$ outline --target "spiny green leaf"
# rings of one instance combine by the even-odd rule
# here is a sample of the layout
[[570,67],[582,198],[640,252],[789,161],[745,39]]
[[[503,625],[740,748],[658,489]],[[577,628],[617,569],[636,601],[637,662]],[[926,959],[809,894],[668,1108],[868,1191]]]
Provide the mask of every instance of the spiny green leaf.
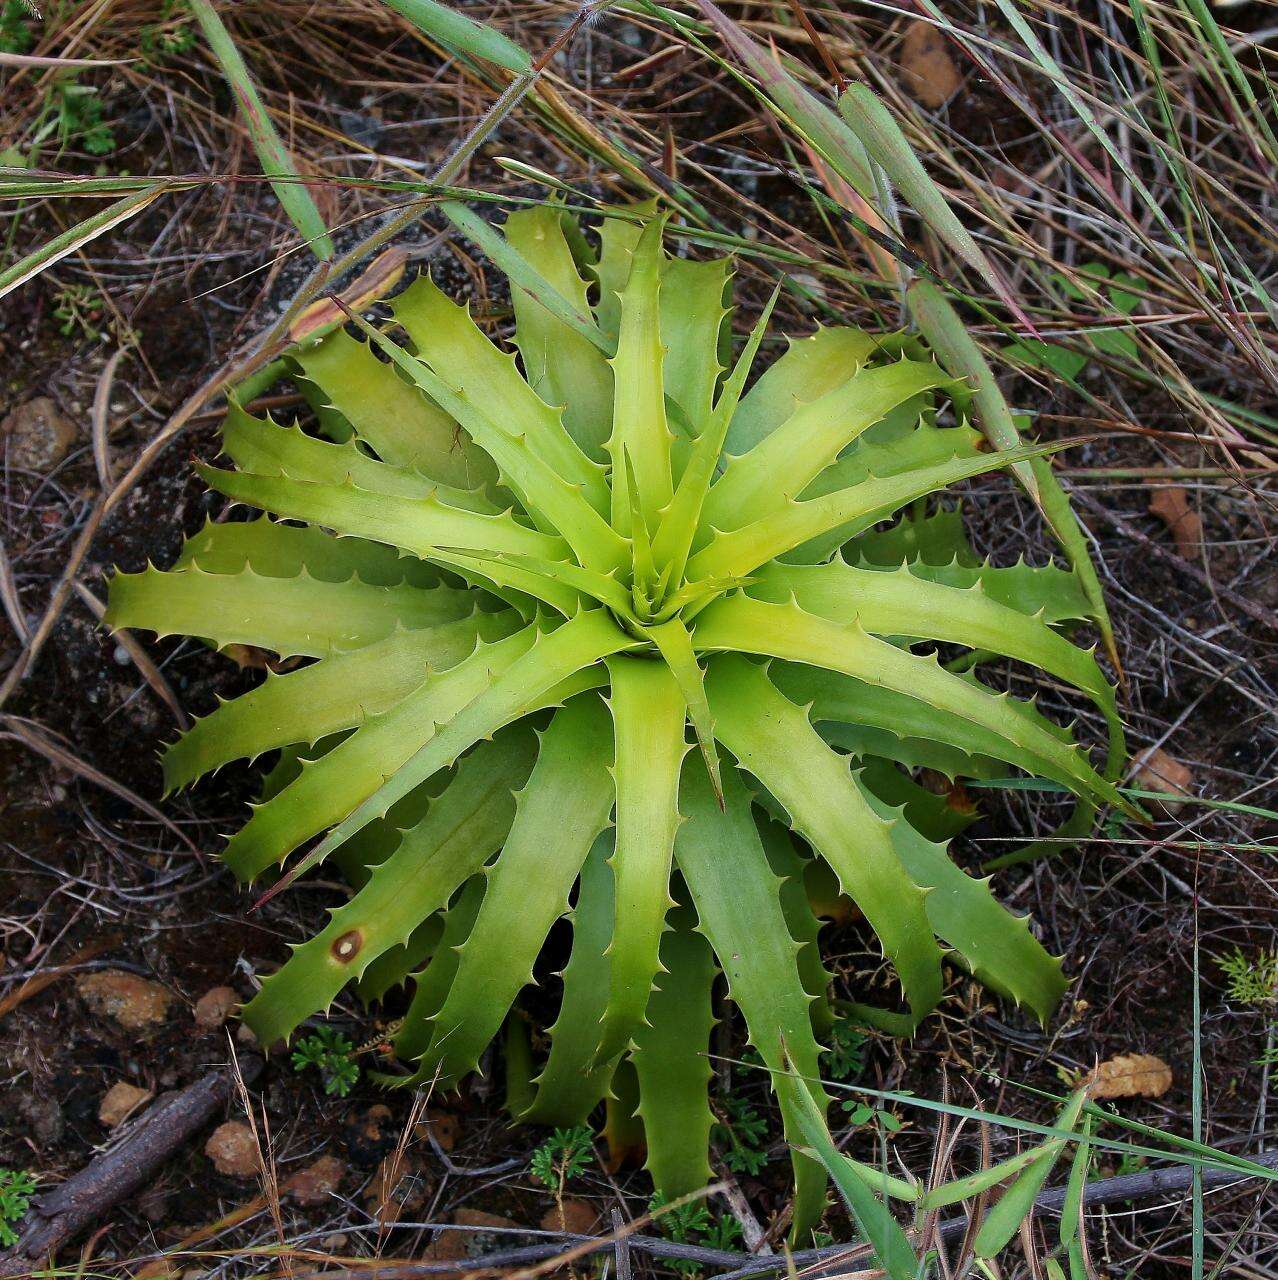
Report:
[[710,946],[696,928],[696,912],[684,904],[671,913],[671,928],[664,936],[661,947],[662,972],[648,1002],[646,1023],[637,1030],[632,1058],[640,1082],[637,1113],[643,1122],[648,1148],[646,1165],[658,1193],[671,1200],[696,1191],[710,1181],[712,1175],[708,1157],[709,1138],[714,1119],[708,1103],[708,1088],[713,1072],[709,1054],[711,1033],[715,1023],[711,1003],[712,988],[717,971]]
[[526,786],[516,797],[516,814],[502,851],[488,874],[483,903],[469,936],[459,951],[457,973],[433,1025],[432,1037],[420,1067],[440,1070],[443,1081],[456,1081],[474,1068],[487,1043],[495,1035],[520,989],[532,979],[533,964],[551,927],[569,908],[569,893],[594,842],[608,821],[615,794],[607,762],[611,746],[611,723],[598,693],[586,693],[559,708],[540,740],[537,761]]
[[434,912],[445,906],[456,889],[481,868],[505,838],[514,814],[513,790],[524,782],[533,763],[532,738],[528,731],[517,731],[487,744],[459,766],[456,775],[419,824],[403,833],[398,849],[374,869],[368,883],[349,903],[333,911],[327,928],[298,948],[284,967],[264,981],[262,989],[245,1009],[245,1018],[265,1045],[284,1038],[310,1013],[327,1005],[347,983],[359,977],[378,956],[407,941],[412,931]]
[[791,703],[770,683],[764,669],[740,657],[723,655],[710,661],[706,683],[721,740],[786,810],[794,826],[835,871],[843,889],[866,915],[898,973],[915,1022],[934,1007],[941,995],[940,952],[925,914],[923,887],[911,879],[891,841],[892,824],[876,814],[852,779],[847,761],[832,751],[809,724],[805,711]]
[[689,560],[687,573],[690,578],[745,574],[828,531],[839,529],[871,514],[878,519],[915,498],[970,477],[1065,446],[1059,443],[992,455],[962,457],[893,477],[869,479],[834,493],[790,503],[780,511],[752,521],[731,532],[718,535]]
[[[470,593],[440,586],[425,591],[404,585],[389,587],[372,586],[355,579],[345,582],[321,582],[305,576],[266,579],[247,568],[233,575],[211,574],[195,566],[167,573],[151,568],[138,574],[117,574],[104,620],[109,627],[154,630],[158,635],[211,633],[204,637],[220,648],[232,643],[259,646],[285,656],[323,657],[373,644],[401,630],[436,629],[469,618],[475,606]],[[445,661],[467,631],[463,628],[443,637]]]
[[[610,430],[613,401],[612,370],[596,343],[584,337],[523,290],[511,290],[515,316],[515,339],[529,383],[544,402],[563,407],[565,426],[590,459],[599,463],[605,459],[604,445]],[[588,315],[587,285],[580,275],[564,232],[564,214],[551,205],[512,212],[505,225],[506,239],[575,307]]]
[[612,524],[622,534],[630,533],[630,507],[616,483],[617,472],[624,466],[623,455],[629,453],[637,481],[637,503],[649,530],[655,526],[658,513],[668,504],[673,494],[670,445],[673,438],[667,423],[663,389],[663,350],[660,316],[662,219],[652,219],[645,228],[635,248],[629,277],[621,295],[621,318],[616,357],[611,360],[615,390],[612,430],[607,445],[614,469]]
[[608,864],[614,845],[613,833],[607,830],[596,841],[581,872],[576,903],[572,911],[573,937],[571,954],[563,975],[563,994],[558,1016],[550,1031],[551,1051],[537,1080],[534,1101],[521,1118],[537,1123],[564,1126],[581,1124],[604,1095],[612,1077],[615,1061],[594,1065],[599,1025],[607,1005],[609,986],[609,964],[607,948],[612,936],[615,916],[612,870]]
[[732,460],[708,496],[704,517],[715,529],[730,530],[785,506],[788,499],[796,498],[856,439],[898,405],[927,390],[945,385],[950,379],[938,366],[930,363],[902,361],[876,367],[861,367],[839,387],[814,400],[797,405],[792,415],[749,452]]
[[379,642],[284,675],[268,672],[265,683],[199,719],[165,754],[163,762],[167,790],[175,790],[233,759],[256,757],[269,750],[298,743],[312,744],[331,734],[358,726],[366,717],[382,714],[419,686],[431,670],[444,670],[470,655],[481,640],[492,641],[510,633],[519,623],[510,611],[494,615],[483,614],[428,629],[396,633]]
[[339,328],[318,342],[301,348],[292,356],[307,379],[321,389],[326,400],[376,452],[381,461],[414,470],[457,489],[491,491],[497,476],[493,462],[470,438],[463,428],[398,372],[396,365],[378,360],[371,348]]
[[654,979],[660,968],[659,947],[667,910],[674,905],[669,886],[675,834],[679,824],[678,795],[680,771],[687,748],[685,731],[687,708],[678,684],[666,664],[640,658],[614,657],[607,662],[612,689],[609,705],[615,722],[616,848],[610,863],[614,874],[615,925],[609,949],[610,995],[601,1026],[596,1061],[608,1061],[624,1048],[642,1022]]
[[[795,962],[799,947],[787,928],[778,893],[780,882],[770,868],[751,811],[749,794],[735,768],[725,773],[722,810],[702,770],[688,769],[682,782],[681,804],[688,817],[678,834],[676,858],[697,910],[699,929],[706,935],[723,968],[731,997],[742,1011],[753,1045],[772,1070],[783,1070],[783,1039],[803,1069],[816,1076],[819,1054],[809,1011],[811,995],[803,989]],[[801,1240],[821,1216],[826,1180],[808,1160],[795,1155],[796,1194],[792,1238]],[[787,1136],[797,1143],[796,1114],[781,1094]],[[829,1104],[822,1093],[820,1108]]]
[[1024,751],[1023,763],[1080,793],[1092,795],[1137,817],[1142,816],[1111,782],[1101,777],[1077,749],[1009,708],[1007,697],[999,697],[946,671],[932,658],[919,657],[869,635],[859,624],[842,625],[819,619],[794,605],[766,605],[740,595],[718,602],[700,616],[693,640],[700,649],[754,652],[833,670],[919,698],[1016,743]]
[[207,523],[202,530],[188,538],[174,567],[179,570],[194,565],[210,574],[235,575],[247,567],[263,577],[296,578],[302,575],[323,582],[346,582],[355,577],[368,585],[388,587],[406,583],[428,589],[440,585],[441,576],[437,568],[386,545],[354,537],[337,538],[316,527],[285,525],[265,516],[243,522]]

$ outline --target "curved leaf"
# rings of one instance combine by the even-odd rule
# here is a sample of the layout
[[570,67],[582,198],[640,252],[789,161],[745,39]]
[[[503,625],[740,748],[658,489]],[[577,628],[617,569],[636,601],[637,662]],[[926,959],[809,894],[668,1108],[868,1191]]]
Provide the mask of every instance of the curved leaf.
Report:
[[558,1018],[550,1029],[551,1050],[537,1081],[533,1103],[520,1118],[531,1122],[566,1127],[583,1123],[610,1087],[615,1061],[594,1065],[599,1025],[607,1005],[609,986],[609,964],[607,948],[612,936],[615,914],[612,871],[608,864],[615,843],[611,830],[599,835],[581,871],[577,899],[572,912],[573,938],[569,961],[563,973],[563,993]]
[[383,713],[417,688],[431,670],[444,670],[469,656],[480,642],[501,639],[519,624],[510,612],[497,615],[480,614],[431,629],[397,633],[380,642],[323,660],[299,671],[281,675],[268,672],[264,683],[198,720],[163,756],[166,787],[171,792],[233,759],[255,757],[271,749],[296,744],[312,744],[333,733],[358,726],[367,717]]
[[484,1048],[496,1033],[520,989],[532,979],[532,966],[553,923],[569,909],[569,893],[595,840],[609,820],[615,794],[608,766],[612,725],[599,695],[589,692],[564,704],[541,736],[536,764],[525,788],[516,795],[516,815],[500,855],[489,871],[483,902],[469,937],[459,950],[457,972],[442,1008],[434,1019],[431,1042],[420,1066],[440,1069],[442,1080],[455,1081],[474,1068]]
[[711,1033],[715,1024],[710,998],[717,969],[707,940],[696,930],[696,913],[684,904],[671,913],[671,927],[662,940],[661,955],[663,971],[650,998],[645,1023],[637,1032],[631,1057],[639,1080],[639,1102],[635,1113],[642,1119],[648,1148],[646,1165],[658,1194],[669,1200],[697,1191],[712,1179],[708,1157],[709,1137],[715,1119],[708,1103],[708,1088],[713,1072],[709,1054]]
[[463,883],[481,869],[505,837],[514,816],[513,790],[527,777],[534,756],[531,733],[506,734],[465,760],[444,792],[431,805],[422,821],[403,834],[397,850],[374,868],[366,885],[348,903],[330,912],[330,922],[318,935],[298,948],[283,968],[265,980],[261,990],[246,1007],[244,1017],[264,1045],[286,1037],[310,1013],[327,1005],[347,983],[360,977],[380,955],[407,943],[414,929],[443,906]]
[[[726,770],[722,811],[702,770],[689,769],[682,784],[681,801],[688,818],[679,831],[676,858],[697,911],[699,930],[706,935],[726,976],[730,995],[745,1017],[750,1040],[770,1069],[785,1070],[784,1045],[788,1045],[801,1070],[816,1078],[820,1050],[814,1035],[809,1007],[812,997],[802,986],[795,961],[801,945],[790,935],[779,899],[780,882],[769,866],[751,811],[750,796],[735,769]],[[826,1179],[816,1166],[795,1154],[796,1197],[791,1238],[801,1240],[821,1216]],[[781,1094],[786,1134],[797,1142],[797,1115]],[[820,1094],[821,1108],[829,1101]]]
[[738,656],[721,656],[708,665],[707,686],[721,741],[786,810],[794,827],[833,868],[844,892],[859,905],[897,970],[914,1023],[937,1004],[941,991],[940,951],[933,937],[924,906],[926,881],[921,887],[910,877],[891,841],[892,824],[877,815],[854,781],[847,762],[824,743],[808,721],[806,712],[788,701],[768,679],[764,669]]
[[[401,585],[390,587],[371,586],[354,578],[342,583],[318,581],[305,576],[267,579],[247,568],[233,575],[211,574],[195,565],[168,573],[151,568],[137,574],[118,573],[112,581],[104,622],[110,627],[152,630],[159,636],[203,634],[219,648],[233,643],[259,646],[285,657],[299,656],[322,657],[371,645],[401,630],[435,629],[464,621],[473,629],[474,597],[469,593],[442,586],[427,590]],[[464,628],[452,633],[453,647],[467,633]]]

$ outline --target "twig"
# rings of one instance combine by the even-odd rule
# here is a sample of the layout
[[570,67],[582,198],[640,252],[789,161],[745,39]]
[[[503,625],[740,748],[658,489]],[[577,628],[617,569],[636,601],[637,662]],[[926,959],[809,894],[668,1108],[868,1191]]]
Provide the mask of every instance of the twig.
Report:
[[630,1240],[621,1233],[623,1225],[622,1215],[618,1208],[613,1207],[610,1212],[610,1217],[613,1233],[616,1238],[615,1252],[616,1262],[616,1280],[632,1280],[632,1270],[630,1254]]
[[1151,538],[1118,514],[1110,510],[1079,488],[1073,487],[1071,496],[1123,536],[1137,543],[1156,556],[1174,565],[1178,571],[1193,578],[1210,592],[1228,601],[1239,610],[1272,631],[1278,631],[1278,616],[1272,611],[1222,584],[1214,584],[1200,567]]
[[[227,1104],[235,1087],[234,1075],[228,1067],[210,1072],[194,1084],[159,1100],[119,1144],[95,1158],[88,1166],[46,1195],[37,1197],[18,1244],[0,1256],[0,1277],[29,1276],[42,1261],[151,1180],[158,1168],[172,1157]],[[240,1074],[250,1083],[261,1073],[263,1060],[253,1056],[240,1063]]]
[[15,1009],[61,978],[75,971],[81,966],[116,945],[119,939],[113,935],[90,943],[73,954],[69,961],[64,964],[32,974],[16,989],[0,1000],[0,1018],[4,1018]]
[[53,763],[117,796],[169,830],[197,857],[203,858],[202,850],[186,833],[157,808],[130,789],[76,756],[53,739],[43,727],[30,720],[10,714],[0,714],[0,739],[16,741]]
[[[563,1260],[616,1249],[623,1239],[628,1248],[654,1257],[694,1262],[704,1267],[735,1268],[720,1273],[715,1280],[738,1280],[788,1271],[791,1262],[800,1269],[835,1264],[841,1266],[869,1255],[866,1245],[835,1245],[800,1251],[781,1257],[759,1257],[737,1252],[683,1244],[648,1235],[625,1235],[623,1226],[600,1238],[567,1234],[558,1240],[490,1254],[462,1269],[457,1261],[424,1262],[388,1261],[298,1274],[294,1280],[412,1280],[443,1274],[463,1274],[470,1280],[544,1260]],[[1083,1201],[1086,1208],[1168,1194],[1187,1195],[1194,1169],[1179,1165],[1094,1181],[1085,1186]],[[1202,1172],[1203,1190],[1222,1188],[1245,1180],[1246,1175],[1231,1169],[1213,1169]],[[1043,1192],[1035,1201],[1035,1210],[1059,1213],[1067,1194],[1063,1186]],[[942,1239],[958,1238],[969,1228],[967,1216],[951,1218],[938,1225],[937,1232]],[[1278,1151],[1259,1155],[1254,1162],[1269,1168],[1278,1167]]]

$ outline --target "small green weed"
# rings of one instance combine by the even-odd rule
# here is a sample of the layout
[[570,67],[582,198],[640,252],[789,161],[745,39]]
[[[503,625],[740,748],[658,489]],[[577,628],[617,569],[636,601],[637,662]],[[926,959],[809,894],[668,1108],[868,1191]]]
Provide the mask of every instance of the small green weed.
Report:
[[567,1181],[585,1172],[593,1157],[593,1136],[590,1127],[583,1125],[568,1129],[558,1129],[535,1149],[529,1161],[529,1174],[544,1186],[560,1195]]
[[58,81],[52,91],[52,107],[59,143],[63,148],[77,142],[89,155],[106,156],[116,149],[116,139],[112,129],[103,119],[103,106],[96,88],[81,83],[73,76]]
[[140,38],[140,48],[145,60],[152,65],[158,65],[170,58],[184,54],[191,50],[197,41],[194,27],[187,20],[189,14],[181,0],[164,0],[161,10],[160,20],[143,28]]
[[[703,1200],[696,1200],[678,1206],[660,1214],[655,1220],[663,1235],[675,1243],[703,1245],[710,1248],[732,1250],[740,1248],[742,1234],[740,1224],[730,1214],[714,1218]],[[674,1259],[668,1264],[681,1275],[692,1277],[701,1273],[701,1264],[691,1260]],[[650,1200],[649,1211],[656,1214],[670,1202],[657,1192]]]
[[4,0],[0,7],[0,52],[18,54],[27,53],[34,43],[34,37],[29,20],[32,11],[20,0]]
[[1143,1171],[1148,1164],[1146,1156],[1123,1152],[1114,1161],[1108,1153],[1093,1152],[1090,1163],[1091,1177],[1104,1178],[1112,1176],[1125,1176]]
[[98,340],[102,335],[98,327],[104,315],[105,304],[100,292],[88,284],[69,283],[58,287],[54,297],[53,317],[61,334],[67,338],[79,331],[87,339]]
[[291,1057],[294,1069],[300,1071],[312,1066],[321,1074],[325,1094],[346,1097],[359,1079],[360,1069],[354,1059],[354,1045],[347,1036],[328,1027],[320,1027],[312,1034],[299,1040]]
[[0,1170],[0,1246],[9,1247],[17,1243],[18,1236],[12,1227],[24,1217],[29,1207],[30,1199],[36,1188],[36,1181],[33,1175],[23,1170]]
[[1229,1000],[1246,1005],[1266,1005],[1278,1003],[1278,950],[1260,950],[1250,957],[1237,947],[1231,955],[1219,957],[1217,961],[1229,980]]
[[723,1162],[733,1172],[757,1175],[767,1162],[767,1155],[763,1148],[768,1134],[767,1120],[752,1104],[740,1097],[729,1096],[721,1100],[720,1120],[712,1128],[712,1140],[724,1149]]
[[902,1127],[902,1121],[893,1113],[871,1107],[866,1104],[848,1101],[841,1104],[847,1115],[849,1124],[857,1127],[872,1124],[886,1133],[896,1134]]
[[[1089,355],[1037,339],[1024,339],[1004,349],[1023,364],[1049,369],[1071,382],[1075,381],[1090,362]],[[1130,288],[1140,284],[1136,277],[1120,272],[1111,274],[1107,265],[1092,262],[1080,268],[1080,274],[1089,277],[1097,291],[1108,298],[1110,305],[1125,317],[1134,311],[1140,299]],[[1091,332],[1086,337],[1087,344],[1099,352],[1132,360],[1137,359],[1138,347],[1131,335],[1119,327]],[[1052,277],[1062,294],[1073,301],[1087,301],[1087,294],[1061,274],[1055,272]]]
[[865,1069],[865,1052],[868,1041],[864,1029],[849,1021],[841,1021],[834,1024],[831,1033],[829,1048],[825,1052],[825,1072],[830,1078],[841,1081],[855,1081]]

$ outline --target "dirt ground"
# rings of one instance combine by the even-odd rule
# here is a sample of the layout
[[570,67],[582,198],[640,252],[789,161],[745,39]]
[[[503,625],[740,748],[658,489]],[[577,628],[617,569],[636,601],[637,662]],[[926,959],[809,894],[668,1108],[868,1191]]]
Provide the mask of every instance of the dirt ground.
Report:
[[[93,539],[74,594],[0,727],[0,1168],[30,1169],[46,1189],[82,1167],[114,1138],[99,1116],[104,1094],[122,1082],[154,1095],[186,1086],[233,1053],[252,1053],[235,1024],[194,1010],[217,987],[244,999],[346,892],[337,882],[308,878],[259,909],[215,857],[260,781],[259,768],[231,766],[185,794],[163,798],[156,752],[176,734],[175,717],[93,615],[110,570],[168,564],[223,500],[204,491],[190,464],[217,454],[217,414],[204,414],[170,447]],[[1128,1117],[1188,1135],[1194,1052],[1202,1053],[1204,1141],[1252,1156],[1275,1138],[1269,1069],[1257,1064],[1272,1034],[1274,1002],[1233,1000],[1221,958],[1273,949],[1278,910],[1272,823],[1237,811],[1157,803],[1149,830],[1103,828],[1076,850],[998,874],[1000,898],[1035,920],[1073,982],[1064,1008],[1045,1030],[954,971],[945,1002],[908,1044],[869,1035],[856,1083],[1048,1122],[1051,1092],[1116,1054],[1157,1054],[1172,1070],[1166,1092],[1117,1104]],[[1080,384],[1145,435],[1106,430],[1062,464],[1100,565],[1126,671],[1122,700],[1135,755],[1191,796],[1276,807],[1278,563],[1272,553],[1275,489],[1260,465],[1238,477],[1170,399],[1093,365]],[[292,234],[263,185],[226,183],[173,196],[7,297],[0,313],[0,419],[46,396],[69,438],[56,462],[16,453],[17,435],[4,440],[0,534],[27,625],[37,622],[101,490],[88,428],[106,360],[125,345],[108,408],[110,466],[120,475],[178,404],[245,338],[272,320],[304,274],[300,258],[275,259]],[[560,1231],[553,1194],[530,1178],[527,1161],[545,1133],[509,1127],[501,1111],[500,1058],[458,1094],[415,1101],[361,1080],[346,1098],[325,1095],[317,1075],[274,1053],[252,1095],[285,1196],[277,1218],[253,1174],[218,1172],[200,1135],[92,1236],[92,1267],[133,1275],[149,1256],[187,1241],[212,1253],[171,1265],[172,1275],[275,1275],[258,1250],[280,1243],[334,1257],[458,1257]],[[338,138],[327,172],[359,169],[352,144],[428,165],[474,116],[475,86],[458,91],[437,56],[384,24],[322,17],[304,41],[287,6],[257,5],[245,24],[262,71],[296,93],[299,109]],[[677,138],[682,152],[704,161],[686,179],[738,233],[786,222],[800,248],[835,236],[794,183],[761,169],[760,156],[786,163],[779,136],[744,112],[740,99],[681,62],[621,81],[614,75],[656,46],[641,27],[598,28],[560,69],[566,84]],[[135,83],[97,75],[119,150],[110,163],[141,173],[252,167],[214,72],[194,54]],[[1093,1265],[1099,1275],[1189,1275],[1189,1207],[1175,1197],[1101,1209],[1088,1220]],[[733,1179],[764,1227],[784,1209],[788,1178],[778,1118],[757,1075],[739,1067],[741,1027],[731,1018],[719,1030],[716,1096],[744,1099],[768,1119],[770,1163]],[[1207,1198],[1208,1252],[1234,1258],[1232,1275],[1269,1276],[1278,1271],[1278,1215],[1253,1183]],[[1002,563],[1050,558],[1053,548],[1029,502],[999,476],[971,484],[965,507],[980,549]],[[262,674],[190,640],[137,637],[191,717],[254,685]],[[984,816],[955,845],[967,868],[1049,828],[1060,811],[1050,795],[974,790]],[[973,72],[945,107],[947,130],[1030,171],[1037,160],[1004,98]],[[570,1232],[643,1213],[650,1185],[633,1161],[613,1169],[601,1142],[595,1159],[566,1188]],[[439,278],[501,328],[509,308],[498,279],[430,213],[409,239]],[[525,194],[494,162],[502,154],[563,170],[564,151],[525,121],[507,125],[468,169],[470,183]],[[843,996],[857,997],[885,983],[873,938],[854,922],[828,925],[822,938]],[[1105,416],[1064,383],[1008,375],[1004,387],[1050,433]],[[367,1010],[347,992],[330,1017],[373,1065],[398,997]],[[894,1160],[923,1173],[938,1140],[934,1115],[894,1105],[903,1126],[887,1138]],[[1272,412],[1266,391],[1224,369],[1205,390]],[[1151,510],[1151,468],[1188,469],[1167,483],[1182,535]],[[82,323],[59,316],[69,285],[87,286],[110,303]],[[19,250],[50,233],[54,209],[6,220]],[[332,214],[375,209],[375,195],[326,189]],[[588,167],[572,174],[590,192],[614,195],[625,186]],[[23,643],[10,623],[0,624],[0,671],[17,659]],[[785,300],[783,328],[809,332],[815,316]],[[70,145],[56,167],[91,174],[96,161]],[[294,1176],[325,1158],[326,1183],[313,1195]],[[753,308],[768,283],[746,268],[739,289]],[[863,1126],[847,1150],[874,1159],[875,1132]],[[832,1208],[826,1226],[833,1240],[848,1239],[847,1218]],[[1014,1151],[1013,1133],[990,1132],[994,1158]],[[1044,709],[1068,710],[1057,689],[1041,688]],[[1098,1156],[1098,1176],[1139,1169]],[[359,38],[353,69],[340,58],[344,39]],[[736,183],[753,203],[731,208],[725,194]],[[32,748],[32,733],[64,754],[57,760]],[[95,768],[128,793],[108,791],[85,771]],[[163,825],[130,797],[159,806]],[[1213,338],[1195,332],[1195,360]]]

